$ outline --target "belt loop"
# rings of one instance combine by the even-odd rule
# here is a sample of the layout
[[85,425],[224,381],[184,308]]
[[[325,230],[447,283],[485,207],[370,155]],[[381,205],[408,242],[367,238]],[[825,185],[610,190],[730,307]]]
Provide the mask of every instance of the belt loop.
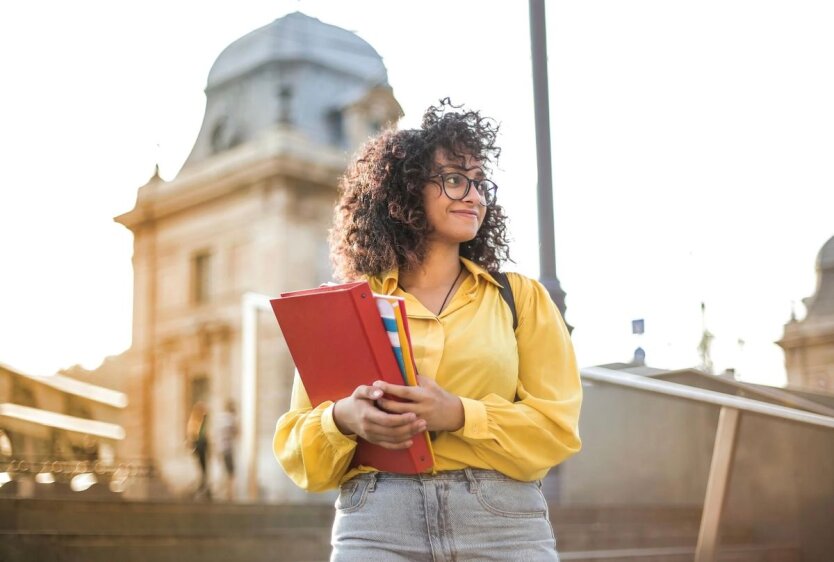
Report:
[[371,473],[370,474],[370,482],[368,486],[368,491],[372,493],[373,492],[375,491],[377,480],[378,474],[377,472],[373,472]]
[[469,484],[469,489],[470,493],[478,493],[479,489],[478,481],[473,472],[470,468],[465,468],[464,473],[466,477]]

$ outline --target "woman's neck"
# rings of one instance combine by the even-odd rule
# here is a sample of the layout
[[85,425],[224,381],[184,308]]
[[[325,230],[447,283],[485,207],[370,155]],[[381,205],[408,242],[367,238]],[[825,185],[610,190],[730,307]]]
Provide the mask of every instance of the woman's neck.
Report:
[[459,253],[459,245],[435,245],[430,247],[421,265],[409,270],[399,270],[399,284],[409,290],[414,289],[431,290],[443,287],[448,288],[453,279],[456,279],[460,272],[461,268]]

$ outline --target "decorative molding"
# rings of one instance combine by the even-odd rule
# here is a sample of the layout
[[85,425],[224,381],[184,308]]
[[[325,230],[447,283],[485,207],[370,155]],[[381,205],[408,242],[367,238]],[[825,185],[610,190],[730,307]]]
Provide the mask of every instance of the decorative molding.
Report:
[[124,440],[125,432],[121,425],[70,416],[36,408],[3,402],[0,406],[0,416],[73,432],[87,434],[114,440]]

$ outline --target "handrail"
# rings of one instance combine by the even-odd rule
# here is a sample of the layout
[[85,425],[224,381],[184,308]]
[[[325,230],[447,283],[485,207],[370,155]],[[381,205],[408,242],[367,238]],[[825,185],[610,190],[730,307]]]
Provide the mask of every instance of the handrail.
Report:
[[695,562],[715,562],[718,548],[719,536],[723,508],[727,497],[741,412],[749,412],[826,428],[834,429],[834,417],[802,411],[798,409],[775,405],[748,398],[728,395],[718,392],[600,367],[589,367],[581,370],[581,374],[584,379],[657,394],[720,406],[719,416],[710,467],[695,556]]
[[706,403],[779,418],[834,429],[834,417],[831,417],[782,406],[774,405],[743,397],[731,396],[718,392],[665,381],[601,367],[588,367],[581,369],[582,377],[593,381],[611,384]]

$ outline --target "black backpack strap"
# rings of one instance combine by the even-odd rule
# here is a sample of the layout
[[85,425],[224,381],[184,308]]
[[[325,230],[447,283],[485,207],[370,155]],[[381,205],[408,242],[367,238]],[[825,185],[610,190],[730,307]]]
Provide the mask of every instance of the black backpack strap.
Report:
[[514,296],[506,273],[498,271],[499,272],[491,272],[492,275],[502,287],[499,291],[503,299],[509,307],[512,314],[513,322],[513,331],[515,332],[518,326],[518,319]]

